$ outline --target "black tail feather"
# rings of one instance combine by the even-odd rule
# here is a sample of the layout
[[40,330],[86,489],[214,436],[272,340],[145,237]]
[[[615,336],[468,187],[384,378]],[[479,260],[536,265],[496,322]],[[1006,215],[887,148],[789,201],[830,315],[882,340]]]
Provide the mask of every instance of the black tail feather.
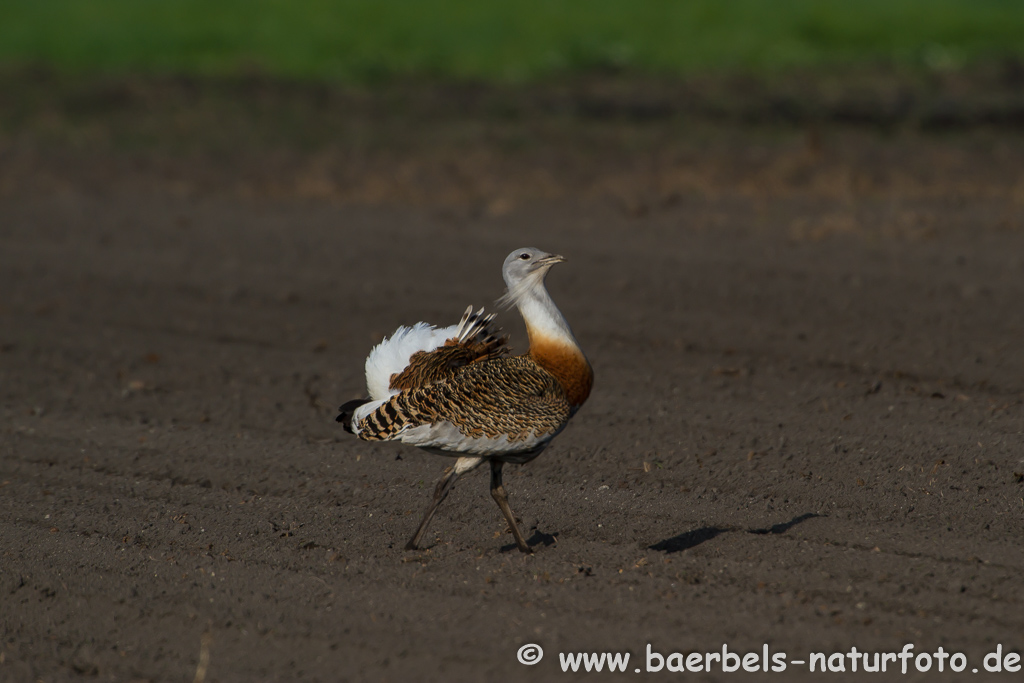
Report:
[[362,398],[348,401],[339,407],[340,413],[336,419],[336,421],[341,423],[345,431],[349,433],[353,433],[351,423],[355,410],[372,400],[369,398]]

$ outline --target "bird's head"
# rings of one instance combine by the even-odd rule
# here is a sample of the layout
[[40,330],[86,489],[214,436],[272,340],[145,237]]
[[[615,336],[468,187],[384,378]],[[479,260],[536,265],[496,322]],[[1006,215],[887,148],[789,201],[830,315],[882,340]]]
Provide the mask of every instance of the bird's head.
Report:
[[503,305],[515,305],[526,292],[535,287],[542,286],[547,273],[552,265],[565,261],[564,257],[531,247],[515,249],[504,261],[502,272],[508,291],[501,301]]
[[517,284],[527,279],[538,278],[542,280],[552,265],[565,261],[565,258],[559,255],[548,253],[532,247],[527,247],[514,250],[505,260],[502,272],[507,286],[511,289]]

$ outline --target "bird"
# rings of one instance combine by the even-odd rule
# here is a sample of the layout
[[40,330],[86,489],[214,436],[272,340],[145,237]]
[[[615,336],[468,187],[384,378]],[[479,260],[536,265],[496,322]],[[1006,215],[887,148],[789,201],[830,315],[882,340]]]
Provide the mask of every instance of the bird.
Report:
[[365,364],[368,397],[348,401],[340,407],[337,419],[346,431],[367,442],[392,441],[413,445],[429,452],[458,458],[438,481],[432,499],[405,550],[418,550],[433,515],[459,478],[486,462],[490,468],[490,493],[504,516],[519,551],[533,553],[519,528],[503,486],[502,471],[505,464],[524,464],[536,458],[566,426],[590,395],[595,374],[568,323],[546,290],[545,281],[551,267],[565,261],[565,257],[529,247],[514,250],[503,262],[502,275],[508,290],[497,302],[500,307],[517,307],[526,325],[530,348],[522,355],[511,355],[506,336],[492,325],[496,314],[467,308],[458,324],[440,328],[423,322],[401,327],[371,350]]

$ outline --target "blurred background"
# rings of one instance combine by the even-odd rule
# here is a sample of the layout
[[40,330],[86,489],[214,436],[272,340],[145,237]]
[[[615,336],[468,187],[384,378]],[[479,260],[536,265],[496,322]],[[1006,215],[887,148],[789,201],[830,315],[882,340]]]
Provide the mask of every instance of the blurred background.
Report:
[[[643,180],[657,197],[712,190],[721,174],[749,174],[759,161],[720,155],[741,130],[775,149],[790,167],[800,164],[783,139],[820,152],[821,124],[838,124],[846,133],[1018,128],[1024,117],[1024,7],[1009,0],[732,1],[530,2],[496,5],[440,0],[422,2],[321,0],[299,3],[178,0],[76,2],[11,0],[0,7],[0,139],[6,150],[0,192],[38,182],[155,182],[192,190],[307,196],[362,202],[391,199],[469,204],[499,209],[530,198],[610,191],[635,209],[651,200],[596,159],[626,170],[643,158],[641,174],[662,163],[662,173]],[[717,151],[681,168],[667,157],[697,152],[705,144]],[[84,177],[64,178],[84,155],[94,167]]]

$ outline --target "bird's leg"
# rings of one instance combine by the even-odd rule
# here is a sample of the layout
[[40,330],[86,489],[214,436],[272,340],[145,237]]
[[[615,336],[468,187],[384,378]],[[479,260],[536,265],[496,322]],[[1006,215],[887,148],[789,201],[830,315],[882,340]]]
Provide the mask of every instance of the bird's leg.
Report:
[[507,495],[502,484],[502,475],[503,461],[491,459],[490,463],[491,469],[491,494],[501,510],[506,519],[520,551],[529,554],[533,552],[527,544],[525,539],[519,529],[515,518],[507,500]]
[[405,546],[405,550],[416,550],[436,510],[440,504],[448,494],[461,473],[458,467],[452,467],[438,482],[431,502],[423,517],[419,527],[415,534]]

